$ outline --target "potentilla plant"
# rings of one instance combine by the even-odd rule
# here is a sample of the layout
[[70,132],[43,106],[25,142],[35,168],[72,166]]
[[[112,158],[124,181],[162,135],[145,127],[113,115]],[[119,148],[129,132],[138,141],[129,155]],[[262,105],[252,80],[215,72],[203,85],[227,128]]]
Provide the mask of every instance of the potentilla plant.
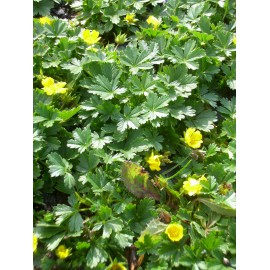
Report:
[[33,249],[35,269],[195,269],[236,269],[235,228],[236,175],[235,166],[236,157],[235,58],[236,41],[235,28],[235,3],[228,1],[184,1],[180,0],[112,1],[84,1],[68,1],[75,14],[75,18],[61,19],[46,13],[34,19],[34,93],[33,97],[34,113],[34,156],[33,160],[34,178],[33,190],[34,200],[34,216]]

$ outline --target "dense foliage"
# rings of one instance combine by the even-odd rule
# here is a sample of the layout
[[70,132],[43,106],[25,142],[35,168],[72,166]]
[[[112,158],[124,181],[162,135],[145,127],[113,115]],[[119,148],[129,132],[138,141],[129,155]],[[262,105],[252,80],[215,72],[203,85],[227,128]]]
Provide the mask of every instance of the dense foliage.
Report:
[[60,1],[52,0],[34,0],[34,102],[34,181],[33,185],[34,205],[34,269],[157,269],[161,270],[174,269],[212,270],[235,269],[235,232],[236,228],[235,211],[236,183],[235,162],[236,158],[235,59],[236,40],[235,31],[235,2],[231,0],[140,0],[95,0]]

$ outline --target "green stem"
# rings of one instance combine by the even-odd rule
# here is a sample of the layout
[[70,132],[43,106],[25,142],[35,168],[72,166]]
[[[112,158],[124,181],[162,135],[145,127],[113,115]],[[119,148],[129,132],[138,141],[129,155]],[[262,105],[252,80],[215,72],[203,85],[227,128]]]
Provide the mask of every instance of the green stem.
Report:
[[223,20],[224,20],[227,14],[229,5],[229,0],[226,0],[224,5],[225,11],[223,16]]
[[164,172],[164,174],[167,174],[173,170],[184,162],[184,160],[185,162],[188,157],[184,159],[181,163],[181,164],[177,164],[171,168]]
[[88,211],[90,211],[89,208],[82,208],[84,209],[79,209],[79,212]]
[[187,164],[176,173],[170,177],[163,179],[167,181],[175,177],[181,173],[191,162],[193,160],[189,160]]

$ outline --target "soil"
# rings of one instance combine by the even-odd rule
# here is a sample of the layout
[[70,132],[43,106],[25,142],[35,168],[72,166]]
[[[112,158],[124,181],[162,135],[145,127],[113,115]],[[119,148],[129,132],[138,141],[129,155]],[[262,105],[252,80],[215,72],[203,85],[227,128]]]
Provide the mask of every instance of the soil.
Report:
[[72,11],[72,9],[69,4],[65,2],[61,2],[60,4],[55,4],[55,5],[51,10],[50,12],[51,16],[57,17],[63,19],[71,19],[75,17],[76,16],[76,12]]

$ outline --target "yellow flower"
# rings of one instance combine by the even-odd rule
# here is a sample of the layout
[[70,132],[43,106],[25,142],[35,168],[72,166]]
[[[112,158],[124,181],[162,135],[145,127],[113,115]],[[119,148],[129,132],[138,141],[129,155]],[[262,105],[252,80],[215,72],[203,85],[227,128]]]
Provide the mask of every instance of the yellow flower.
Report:
[[183,188],[184,192],[190,196],[192,196],[200,193],[201,189],[202,189],[202,185],[200,184],[200,180],[197,180],[193,178],[189,177],[188,180],[183,182]]
[[48,17],[41,17],[39,20],[40,23],[44,25],[44,24],[48,24],[51,25],[53,21]]
[[61,94],[65,94],[67,90],[68,89],[63,87],[67,84],[65,82],[61,82],[55,83],[53,78],[49,77],[46,77],[46,78],[42,80],[42,84],[44,87],[42,88],[47,95],[52,95],[60,93]]
[[154,155],[154,154],[153,150],[150,156],[146,161],[149,165],[149,166],[152,171],[156,170],[159,171],[161,170],[160,165],[161,163],[159,158],[163,156],[161,155]]
[[61,258],[59,259],[64,259],[68,257],[69,255],[70,257],[70,252],[71,250],[66,248],[65,245],[61,245],[56,249],[56,253],[57,257]]
[[33,238],[33,252],[36,252],[38,243],[38,239],[36,235],[34,233]]
[[236,37],[235,35],[232,41],[235,46],[236,44]]
[[183,226],[179,224],[169,224],[166,229],[165,232],[168,236],[171,241],[180,241],[183,237]]
[[147,20],[146,20],[148,24],[152,24],[154,29],[157,29],[161,23],[162,22],[155,17],[151,15],[152,16],[149,16]]
[[89,45],[92,45],[98,42],[101,38],[100,36],[99,38],[99,32],[95,30],[91,30],[91,31],[87,29],[82,32],[82,37],[84,41],[85,42]]
[[197,180],[202,181],[208,181],[208,179],[203,175]]
[[134,24],[134,22],[139,21],[135,18],[135,14],[133,13],[129,14],[127,14],[124,20],[130,24]]
[[184,137],[186,144],[193,148],[200,148],[201,144],[203,143],[202,139],[202,135],[199,131],[194,128],[188,128],[184,133]]
[[106,269],[111,270],[127,270],[127,269],[122,263],[114,262]]

